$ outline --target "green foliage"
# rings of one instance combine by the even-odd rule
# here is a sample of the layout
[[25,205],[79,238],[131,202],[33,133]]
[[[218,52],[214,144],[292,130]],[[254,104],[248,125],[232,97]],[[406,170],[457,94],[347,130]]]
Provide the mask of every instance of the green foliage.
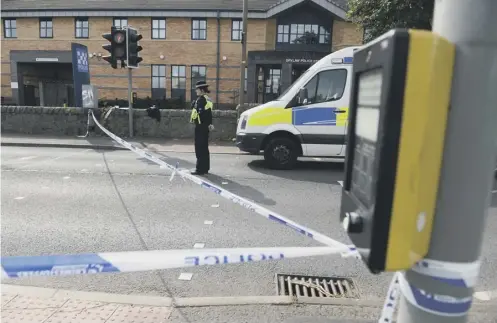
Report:
[[432,26],[432,18],[435,0],[348,0],[349,9],[348,16],[354,23],[364,27],[367,30],[364,41],[366,42],[371,40],[394,28],[409,28],[431,30]]

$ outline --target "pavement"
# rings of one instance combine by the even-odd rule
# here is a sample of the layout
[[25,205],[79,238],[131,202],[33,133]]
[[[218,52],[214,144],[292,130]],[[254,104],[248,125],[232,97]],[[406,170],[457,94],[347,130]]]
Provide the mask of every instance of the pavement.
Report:
[[[168,172],[128,151],[85,148],[53,148],[43,146],[2,146],[2,230],[1,234],[2,256],[170,249],[190,249],[197,243],[202,243],[206,248],[300,246],[319,246],[319,244],[283,226],[265,219],[208,191],[177,177],[170,183]],[[9,285],[2,285],[2,318],[8,308],[13,316],[20,311],[24,315],[38,311],[48,301],[54,317],[59,317],[59,312],[94,313],[93,308],[111,308],[97,322],[130,322],[131,317],[138,317],[134,322],[147,322],[142,313],[155,314],[165,322],[295,322],[370,322],[377,318],[391,275],[372,275],[358,261],[330,256],[289,259],[276,262],[264,262],[148,272],[61,277],[40,277],[6,281]],[[345,243],[349,242],[338,223],[338,214],[343,165],[325,160],[303,159],[293,171],[272,171],[263,167],[261,156],[213,152],[208,180],[254,202]],[[276,297],[275,273],[303,274],[352,278],[360,292],[360,299],[345,299],[339,304],[294,304]],[[497,292],[497,274],[495,270],[497,259],[497,209],[491,207],[485,232],[480,283],[477,289],[474,322],[490,322],[497,317]],[[194,167],[195,155],[189,152],[170,151],[161,146],[152,150],[166,162],[185,168]],[[29,296],[28,305],[16,305],[15,299]],[[192,279],[186,281],[178,279],[181,273],[192,273]],[[52,305],[52,299],[61,297],[68,300]],[[33,288],[42,288],[44,296],[32,292]],[[62,322],[88,322],[71,318]],[[497,194],[493,194],[493,206],[497,205]],[[127,318],[121,318],[126,311],[130,313]]]
[[[76,148],[106,150],[128,150],[108,137],[94,136],[83,137],[71,136],[62,136],[56,137],[50,136],[1,134],[1,146],[32,147]],[[130,140],[123,138],[137,147],[154,151],[173,152],[194,152],[193,139],[165,139],[143,138],[134,138]],[[211,153],[224,154],[244,154],[235,145],[233,141],[216,141],[210,143],[210,149]]]
[[[224,323],[251,322],[314,323],[376,323],[377,316],[381,309],[381,302],[356,300],[354,304],[338,299],[317,299],[297,300],[284,296],[248,297],[206,297],[176,298],[88,292],[10,285],[2,285],[2,307],[1,316],[2,322],[9,323],[25,322],[34,323],[78,322],[147,323],[182,323],[211,322]],[[476,322],[494,323],[497,316],[497,309],[483,304],[474,304],[470,316],[469,323]]]

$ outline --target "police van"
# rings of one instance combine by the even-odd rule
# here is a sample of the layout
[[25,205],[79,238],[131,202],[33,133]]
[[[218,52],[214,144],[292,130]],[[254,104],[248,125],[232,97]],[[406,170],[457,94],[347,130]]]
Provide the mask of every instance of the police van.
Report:
[[299,157],[322,157],[345,158],[345,142],[347,127],[349,98],[350,100],[353,52],[361,47],[348,47],[330,54],[315,63],[275,100],[271,101],[248,110],[242,113],[237,125],[236,144],[240,150],[254,154],[258,154],[263,151],[265,160],[270,168],[283,169],[291,169]]

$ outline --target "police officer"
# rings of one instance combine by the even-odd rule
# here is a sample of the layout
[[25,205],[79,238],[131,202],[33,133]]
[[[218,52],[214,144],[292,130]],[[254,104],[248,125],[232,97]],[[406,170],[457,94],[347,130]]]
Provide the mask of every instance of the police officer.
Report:
[[207,83],[204,81],[198,81],[196,84],[196,89],[197,99],[192,104],[192,109],[190,122],[195,123],[195,135],[194,139],[195,145],[195,152],[197,160],[196,168],[191,174],[198,175],[204,175],[208,173],[210,169],[210,155],[208,146],[209,134],[214,128],[212,124],[212,113],[213,103],[206,93],[210,93]]

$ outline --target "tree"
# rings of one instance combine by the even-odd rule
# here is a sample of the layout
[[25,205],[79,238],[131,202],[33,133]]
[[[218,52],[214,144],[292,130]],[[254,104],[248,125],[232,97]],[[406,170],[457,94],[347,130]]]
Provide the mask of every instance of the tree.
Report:
[[394,28],[409,28],[431,30],[432,26],[432,18],[435,0],[348,0],[349,7],[348,16],[355,24],[362,26],[366,29],[364,40],[366,42],[371,40]]

